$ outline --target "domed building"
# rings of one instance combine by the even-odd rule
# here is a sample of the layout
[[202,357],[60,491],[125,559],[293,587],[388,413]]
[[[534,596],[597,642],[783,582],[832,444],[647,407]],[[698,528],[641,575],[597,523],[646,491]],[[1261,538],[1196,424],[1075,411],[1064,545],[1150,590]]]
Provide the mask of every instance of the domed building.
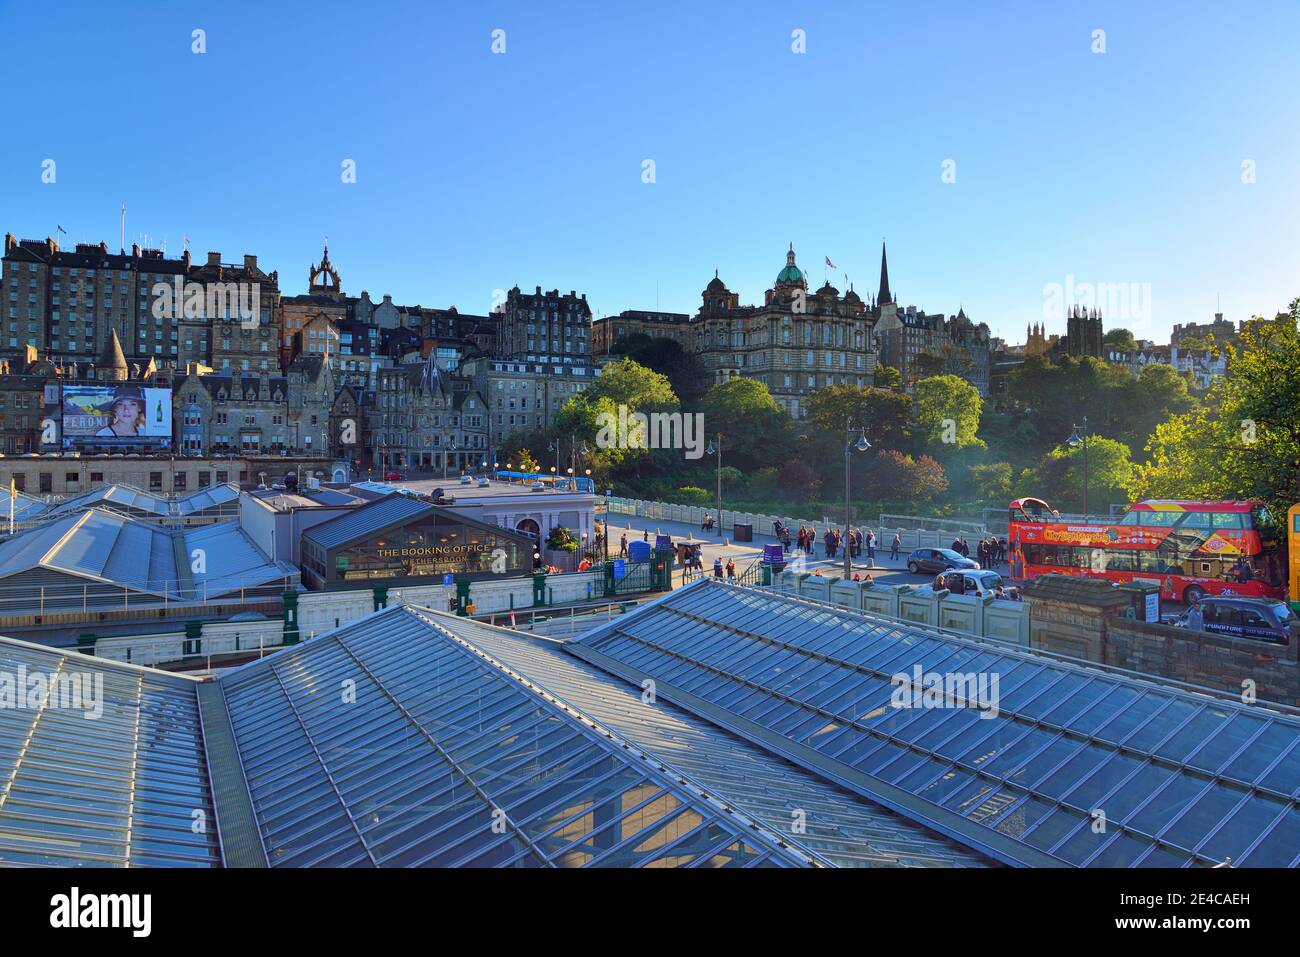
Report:
[[833,385],[871,386],[877,361],[872,338],[873,317],[865,302],[852,290],[843,296],[828,281],[815,293],[810,293],[807,274],[798,264],[793,243],[771,289],[766,290],[762,306],[744,306],[716,275],[702,293],[702,306],[696,321],[696,347],[715,384],[742,375],[764,381],[775,400],[795,418],[803,417],[808,395],[815,389]]

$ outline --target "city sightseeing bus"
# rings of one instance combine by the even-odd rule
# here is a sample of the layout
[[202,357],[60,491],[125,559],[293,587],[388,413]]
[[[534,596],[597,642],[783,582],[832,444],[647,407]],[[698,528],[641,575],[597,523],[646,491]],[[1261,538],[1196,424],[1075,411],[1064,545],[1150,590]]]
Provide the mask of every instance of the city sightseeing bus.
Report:
[[1259,501],[1193,501],[1151,500],[1134,503],[1122,516],[1062,516],[1041,499],[1025,498],[1009,503],[1009,540],[1012,579],[1027,580],[1050,573],[1100,577],[1122,584],[1136,580],[1158,582],[1163,599],[1187,602],[1210,595],[1285,599],[1286,593],[1282,551],[1268,509]]

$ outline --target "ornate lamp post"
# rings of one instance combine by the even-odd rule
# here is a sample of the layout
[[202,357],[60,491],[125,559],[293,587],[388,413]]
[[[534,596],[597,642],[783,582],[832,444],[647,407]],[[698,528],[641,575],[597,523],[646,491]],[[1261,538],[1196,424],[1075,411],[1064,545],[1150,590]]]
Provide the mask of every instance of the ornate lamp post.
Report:
[[1083,510],[1085,519],[1089,513],[1089,497],[1088,443],[1087,441],[1089,432],[1087,416],[1083,416],[1083,427],[1075,425],[1073,433],[1066,443],[1072,448],[1082,448],[1083,460]]
[[716,494],[718,533],[721,538],[723,534],[722,507],[721,478],[722,457],[722,442],[723,434],[719,432],[716,436],[716,444],[711,440],[707,447],[705,452],[711,456],[716,454]]
[[845,469],[845,523],[842,544],[844,549],[843,560],[844,580],[851,579],[851,554],[849,544],[851,525],[850,479],[852,455],[853,451],[864,452],[872,447],[865,435],[865,428],[861,428],[859,436],[855,442],[853,438],[852,418],[846,418],[844,455]]

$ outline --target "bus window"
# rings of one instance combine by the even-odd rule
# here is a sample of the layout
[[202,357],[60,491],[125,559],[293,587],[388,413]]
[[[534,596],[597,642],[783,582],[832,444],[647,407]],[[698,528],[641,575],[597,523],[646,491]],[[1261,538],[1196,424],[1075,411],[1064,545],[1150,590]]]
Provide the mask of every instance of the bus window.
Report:
[[1186,512],[1183,519],[1178,525],[1183,528],[1210,528],[1210,514],[1203,512]]
[[1216,529],[1239,529],[1244,527],[1243,520],[1245,517],[1244,513],[1212,513],[1211,517],[1212,521],[1212,526]]

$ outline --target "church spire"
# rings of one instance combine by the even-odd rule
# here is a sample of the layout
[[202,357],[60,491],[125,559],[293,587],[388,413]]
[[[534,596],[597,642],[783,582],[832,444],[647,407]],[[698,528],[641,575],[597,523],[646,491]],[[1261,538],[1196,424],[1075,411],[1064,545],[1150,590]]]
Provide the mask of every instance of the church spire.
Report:
[[878,302],[882,305],[892,301],[892,298],[889,285],[886,249],[884,241],[882,241],[882,253],[880,279],[880,286],[877,298]]

